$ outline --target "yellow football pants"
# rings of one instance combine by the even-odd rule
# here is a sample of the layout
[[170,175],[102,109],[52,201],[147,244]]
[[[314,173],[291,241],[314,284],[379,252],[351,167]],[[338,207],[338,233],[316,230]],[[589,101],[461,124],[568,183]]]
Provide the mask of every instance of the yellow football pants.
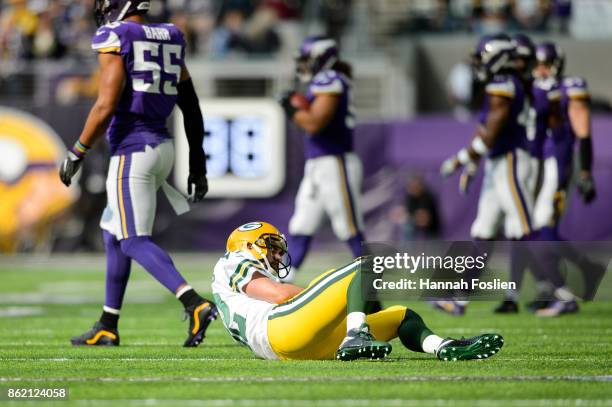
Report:
[[[335,353],[346,334],[347,291],[352,280],[359,270],[360,262],[355,262],[337,270],[331,270],[314,279],[306,290],[286,302],[275,307],[268,319],[268,336],[271,347],[280,359],[291,360],[315,360],[334,359]],[[397,337],[397,331],[404,318],[407,308],[402,306],[394,306],[366,317],[373,335],[379,340],[388,341]]]

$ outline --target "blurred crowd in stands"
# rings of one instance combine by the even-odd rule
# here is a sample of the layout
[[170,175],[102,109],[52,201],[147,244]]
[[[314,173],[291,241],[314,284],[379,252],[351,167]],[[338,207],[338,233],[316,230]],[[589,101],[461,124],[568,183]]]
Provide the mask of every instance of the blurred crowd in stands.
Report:
[[[367,27],[353,28],[391,36],[414,33],[459,31],[481,33],[516,30],[567,32],[572,10],[572,0],[154,0],[149,15],[154,22],[173,22],[181,28],[187,36],[190,52],[220,58],[237,54],[258,55],[284,51],[285,42],[294,47],[294,40],[313,28],[339,40],[356,22],[354,16],[357,8],[367,17]],[[67,56],[91,58],[90,39],[95,29],[92,17],[93,0],[0,0],[0,59],[59,59]]]

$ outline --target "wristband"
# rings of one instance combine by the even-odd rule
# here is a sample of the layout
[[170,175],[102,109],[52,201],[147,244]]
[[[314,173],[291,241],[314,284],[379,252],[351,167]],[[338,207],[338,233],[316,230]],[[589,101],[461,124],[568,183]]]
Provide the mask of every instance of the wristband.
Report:
[[592,141],[589,135],[588,137],[579,139],[579,144],[580,166],[580,170],[586,172],[590,172],[592,168],[593,157],[592,146]]
[[80,142],[80,140],[77,140],[70,150],[77,158],[82,158],[87,154],[90,149],[91,148],[87,146]]
[[471,148],[477,153],[482,156],[486,154],[489,150],[489,149],[486,145],[481,137],[477,136],[472,141]]

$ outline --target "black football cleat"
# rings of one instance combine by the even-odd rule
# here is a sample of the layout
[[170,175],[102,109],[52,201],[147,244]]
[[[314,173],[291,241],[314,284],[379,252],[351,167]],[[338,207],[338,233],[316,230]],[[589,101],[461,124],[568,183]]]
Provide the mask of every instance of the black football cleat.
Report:
[[448,338],[443,341],[435,352],[438,359],[445,361],[470,360],[475,359],[485,359],[494,355],[500,351],[505,341],[501,335],[493,333],[480,335],[469,338],[456,339]]
[[217,318],[218,312],[216,305],[210,301],[206,300],[195,307],[190,307],[185,310],[190,322],[189,325],[188,336],[184,343],[183,347],[197,347],[204,339],[206,330],[211,322]]
[[503,314],[505,314],[518,313],[519,311],[518,303],[512,300],[504,300],[501,304],[494,309],[494,313]]
[[344,361],[349,361],[362,358],[377,360],[383,359],[391,352],[392,348],[391,344],[381,341],[376,340],[374,336],[370,332],[367,324],[363,324],[359,329],[351,329],[347,334],[336,353],[336,359]]
[[92,329],[79,336],[71,337],[71,344],[75,346],[119,346],[120,340],[117,329],[108,328],[99,321],[97,321],[92,328]]
[[579,311],[579,306],[575,300],[566,301],[558,300],[553,301],[545,308],[540,309],[535,312],[535,315],[542,317],[555,317],[560,316],[564,314],[575,313]]

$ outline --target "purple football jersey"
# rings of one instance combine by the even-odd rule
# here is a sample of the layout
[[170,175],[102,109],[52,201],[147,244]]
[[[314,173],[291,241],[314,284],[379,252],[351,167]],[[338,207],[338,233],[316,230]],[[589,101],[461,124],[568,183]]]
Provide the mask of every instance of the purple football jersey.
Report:
[[490,150],[488,155],[493,158],[507,153],[517,148],[527,149],[527,140],[524,115],[525,117],[529,109],[529,101],[526,97],[523,85],[521,81],[517,76],[506,74],[495,75],[485,86],[485,97],[484,104],[479,116],[479,122],[485,126],[490,107],[490,96],[503,96],[511,99],[511,107],[510,116],[497,138],[495,144]]
[[100,53],[117,53],[123,58],[126,74],[126,84],[108,129],[107,134],[112,155],[121,154],[144,150],[145,146],[154,146],[171,137],[166,126],[166,120],[174,108],[177,98],[177,86],[180,76],[185,54],[185,40],[180,30],[172,24],[143,24],[124,21],[105,25],[99,28],[93,37],[92,48]]
[[532,101],[536,116],[535,125],[535,136],[533,140],[529,140],[528,146],[531,155],[539,159],[547,157],[551,155],[551,151],[550,146],[552,142],[548,136],[548,121],[552,104],[560,101],[561,94],[559,84],[553,77],[546,79],[538,79],[533,82],[532,89]]
[[339,96],[340,100],[334,115],[329,124],[318,133],[310,135],[306,138],[306,149],[305,147],[306,158],[313,158],[328,155],[337,155],[352,151],[353,147],[353,132],[355,120],[351,103],[351,82],[344,74],[331,70],[327,70],[317,74],[310,83],[306,97],[311,103],[318,94],[334,94]]

